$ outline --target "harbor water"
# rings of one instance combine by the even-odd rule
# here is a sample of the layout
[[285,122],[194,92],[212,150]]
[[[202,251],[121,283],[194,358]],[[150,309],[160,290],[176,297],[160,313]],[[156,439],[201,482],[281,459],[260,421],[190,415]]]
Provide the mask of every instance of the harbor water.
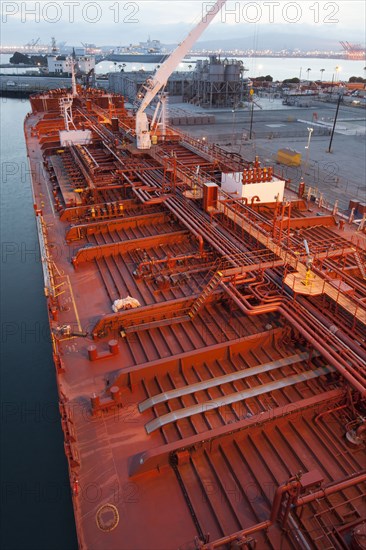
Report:
[[[273,77],[274,81],[297,77],[303,80],[312,79],[310,80],[335,81],[347,81],[351,76],[365,77],[365,60],[358,60],[307,58],[243,58],[237,58],[242,61],[245,69],[245,76],[254,77],[270,75]],[[105,61],[98,64],[96,70],[96,74],[118,71],[122,69],[127,72],[143,70],[150,71],[155,69],[156,65],[151,63],[147,64],[138,63],[137,60],[133,63],[116,63]],[[207,57],[193,57],[182,60],[177,70],[182,71],[186,71],[193,70],[198,59],[207,59]],[[224,59],[223,55],[220,59]],[[309,73],[306,71],[310,69]]]
[[29,109],[28,101],[1,97],[1,332],[1,514],[0,545],[3,550],[71,550],[77,548],[69,483],[58,404],[58,400],[42,274],[26,151],[23,133],[23,120]]
[[[237,59],[241,60],[245,69],[245,76],[253,77],[271,75],[275,81],[296,77],[306,81],[309,77],[312,80],[333,81],[346,81],[353,76],[365,78],[365,60],[352,60],[328,58],[307,58],[293,57],[289,58],[271,57],[242,57]],[[136,55],[136,61],[127,63],[106,61],[99,62],[96,67],[96,75],[122,70],[126,72],[133,71],[153,71],[158,65],[153,63],[139,63]],[[188,71],[193,70],[198,59],[207,59],[207,57],[192,56],[184,59],[178,66],[177,71]],[[3,68],[0,72],[4,74],[23,74],[27,71],[38,72],[37,68],[22,69],[16,68]],[[8,54],[0,54],[0,63],[8,63],[12,56]],[[221,59],[226,58],[221,55]]]

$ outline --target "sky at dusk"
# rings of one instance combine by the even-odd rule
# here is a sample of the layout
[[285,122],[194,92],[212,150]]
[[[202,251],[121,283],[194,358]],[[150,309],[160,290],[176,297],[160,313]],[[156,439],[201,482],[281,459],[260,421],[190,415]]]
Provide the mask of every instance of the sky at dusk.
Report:
[[[116,1],[102,0],[98,2],[79,0],[24,2],[13,2],[2,0],[1,5],[1,45],[21,45],[40,37],[40,43],[49,44],[53,35],[58,42],[65,42],[69,45],[79,45],[82,41],[99,45],[125,45],[146,40],[148,36],[168,44],[180,42],[214,2],[204,2],[197,0],[170,0]],[[244,2],[228,1],[202,36],[201,41],[238,39],[238,47],[242,39],[252,37],[252,48],[259,47],[261,37],[265,39],[266,47],[273,38],[273,48],[281,48],[281,34],[296,36],[302,35],[309,38],[309,49],[315,48],[317,39],[322,43],[326,40],[339,46],[339,40],[365,43],[365,4],[362,0],[330,1],[299,0],[298,2],[272,1],[262,1]],[[245,43],[245,47],[250,47],[250,40]]]

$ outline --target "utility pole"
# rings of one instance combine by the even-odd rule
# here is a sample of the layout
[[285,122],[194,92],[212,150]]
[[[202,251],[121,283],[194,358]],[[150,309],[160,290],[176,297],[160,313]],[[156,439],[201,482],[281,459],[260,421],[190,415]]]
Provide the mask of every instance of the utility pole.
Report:
[[236,116],[235,105],[234,108],[232,110],[232,143],[234,143],[235,135],[235,114]]
[[249,139],[252,139],[252,131],[253,123],[254,107],[254,103],[252,100],[251,113],[250,124],[250,128]]
[[254,113],[254,103],[253,99],[254,91],[252,88],[250,91],[251,101],[252,99],[251,110],[250,127],[249,138],[251,141],[252,137],[253,117]]
[[331,134],[330,142],[329,144],[328,153],[331,153],[331,148],[335,130],[338,114],[340,106],[341,98],[341,94],[339,94],[338,99],[336,111],[335,115],[334,122]]

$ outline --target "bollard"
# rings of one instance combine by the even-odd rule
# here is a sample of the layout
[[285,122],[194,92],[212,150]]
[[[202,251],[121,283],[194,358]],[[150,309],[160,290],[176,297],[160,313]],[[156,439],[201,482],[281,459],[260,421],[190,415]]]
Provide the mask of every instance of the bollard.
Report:
[[88,356],[90,361],[94,361],[98,359],[98,353],[97,348],[95,345],[91,345],[87,348],[88,352]]
[[92,408],[93,410],[97,410],[100,406],[100,397],[95,394],[93,394],[93,396],[91,398],[91,402]]
[[108,342],[109,350],[112,355],[116,355],[119,353],[118,342],[117,340],[113,339]]

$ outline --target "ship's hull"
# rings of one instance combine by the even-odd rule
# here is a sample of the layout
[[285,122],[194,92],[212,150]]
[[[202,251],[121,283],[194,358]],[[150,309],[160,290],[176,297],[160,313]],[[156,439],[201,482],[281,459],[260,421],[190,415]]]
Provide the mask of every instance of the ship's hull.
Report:
[[[294,197],[291,203],[256,204],[257,200],[237,200],[213,184],[218,173],[241,173],[251,186],[256,180],[268,181],[273,172],[235,160],[222,150],[202,145],[171,130],[150,151],[137,151],[132,138],[134,119],[118,96],[112,97],[96,90],[74,99],[74,122],[79,132],[75,145],[59,146],[64,123],[59,113],[59,100],[66,92],[57,91],[31,99],[32,114],[24,121],[50,324],[62,424],[80,549],[95,550],[149,550],[233,548],[342,548],[359,535],[365,515],[362,499],[365,492],[363,401],[365,397],[364,336],[366,312],[362,296],[361,267],[339,273],[338,267],[357,253],[363,262],[364,250],[349,243],[348,231],[340,231],[331,213],[321,219],[307,210],[304,199]],[[304,229],[313,254],[311,269],[304,254],[298,253],[300,235]],[[338,284],[328,274],[338,274]]]
[[109,61],[120,63],[124,62],[137,63],[157,63],[157,64],[161,63],[166,60],[169,54],[110,54],[106,59]]

